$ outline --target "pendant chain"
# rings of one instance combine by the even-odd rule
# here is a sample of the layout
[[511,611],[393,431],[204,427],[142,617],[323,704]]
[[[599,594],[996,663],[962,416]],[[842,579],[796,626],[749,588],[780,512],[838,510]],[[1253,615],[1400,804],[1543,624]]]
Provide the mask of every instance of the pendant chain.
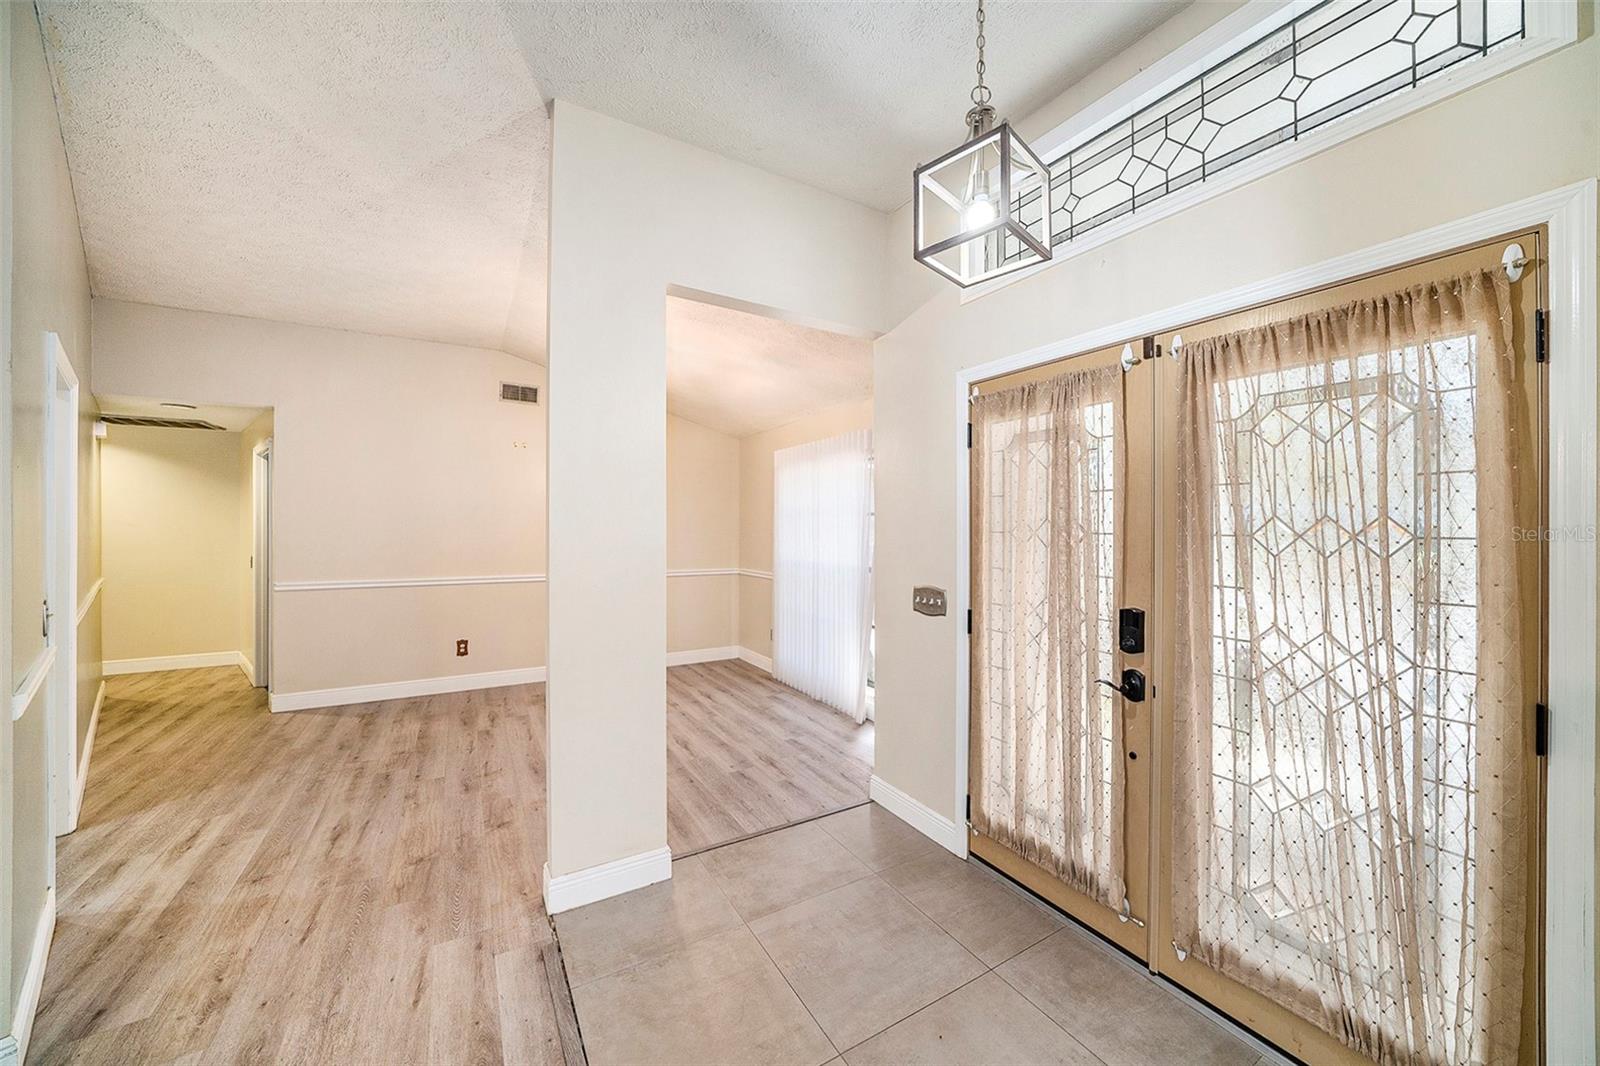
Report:
[[981,106],[987,104],[991,97],[991,91],[985,84],[984,79],[986,67],[985,60],[986,37],[984,32],[985,16],[984,0],[977,0],[977,34],[976,38],[977,52],[976,73],[978,81],[971,94],[972,103]]

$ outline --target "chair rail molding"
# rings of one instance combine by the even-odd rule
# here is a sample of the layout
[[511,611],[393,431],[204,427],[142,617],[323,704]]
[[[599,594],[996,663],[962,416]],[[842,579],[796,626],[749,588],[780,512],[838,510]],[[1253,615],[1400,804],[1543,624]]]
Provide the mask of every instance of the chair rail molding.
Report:
[[104,582],[104,577],[96,579],[82,598],[78,607],[75,619],[76,624],[81,625],[88,612],[96,599],[100,595]]
[[[294,580],[273,582],[273,591],[283,593],[375,589],[445,587],[546,583],[549,575],[541,573],[520,573],[458,576]],[[666,577],[671,579],[713,576],[741,576],[770,581],[773,577],[772,572],[740,567],[715,567],[711,568],[675,568],[666,571]]]
[[544,583],[548,576],[540,573],[458,576],[373,578],[284,581],[273,582],[273,592],[299,592],[365,589],[439,587]]
[[46,646],[29,666],[13,694],[12,701],[12,721],[20,719],[37,697],[45,682],[48,678],[56,660],[57,650],[55,644]]

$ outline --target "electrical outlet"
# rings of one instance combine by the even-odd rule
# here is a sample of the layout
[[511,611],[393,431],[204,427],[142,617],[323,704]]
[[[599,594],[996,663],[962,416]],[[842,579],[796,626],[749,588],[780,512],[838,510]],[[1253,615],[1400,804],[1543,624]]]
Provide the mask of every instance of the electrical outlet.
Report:
[[469,644],[468,639],[463,638],[456,641],[456,655],[463,658],[469,654]]

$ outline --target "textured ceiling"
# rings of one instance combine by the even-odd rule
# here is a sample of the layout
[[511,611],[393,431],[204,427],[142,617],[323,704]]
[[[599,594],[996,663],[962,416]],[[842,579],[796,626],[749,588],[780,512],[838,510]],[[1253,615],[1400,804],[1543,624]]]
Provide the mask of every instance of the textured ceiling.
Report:
[[543,353],[548,118],[543,99],[500,8],[492,5],[50,3],[42,10],[94,292],[107,297],[484,346],[538,359]]
[[[491,347],[543,362],[548,101],[557,96],[885,210],[905,201],[912,168],[959,137],[972,73],[972,11],[969,3],[700,2],[630,3],[47,3],[40,4],[94,291],[99,296]],[[1033,3],[993,0],[988,23],[990,77],[1002,114],[1025,114],[1181,6],[1181,0]]]
[[667,297],[667,408],[674,414],[735,437],[777,427],[820,408],[870,396],[872,381],[870,341],[678,297]]
[[[669,0],[625,3],[534,3],[517,6],[512,18],[547,97],[562,98],[888,212],[909,200],[913,168],[959,142],[975,76],[975,2],[768,2],[704,3]],[[1026,116],[1187,4],[1187,0],[992,0],[987,5],[987,80],[1002,118]]]

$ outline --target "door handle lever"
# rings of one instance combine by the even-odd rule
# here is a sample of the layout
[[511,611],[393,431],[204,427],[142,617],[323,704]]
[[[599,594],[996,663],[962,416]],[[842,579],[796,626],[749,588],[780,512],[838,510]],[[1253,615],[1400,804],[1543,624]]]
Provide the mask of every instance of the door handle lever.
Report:
[[1107,679],[1097,679],[1096,684],[1103,685],[1117,692],[1126,700],[1134,703],[1143,702],[1146,695],[1146,678],[1139,670],[1130,668],[1123,670],[1120,684]]

